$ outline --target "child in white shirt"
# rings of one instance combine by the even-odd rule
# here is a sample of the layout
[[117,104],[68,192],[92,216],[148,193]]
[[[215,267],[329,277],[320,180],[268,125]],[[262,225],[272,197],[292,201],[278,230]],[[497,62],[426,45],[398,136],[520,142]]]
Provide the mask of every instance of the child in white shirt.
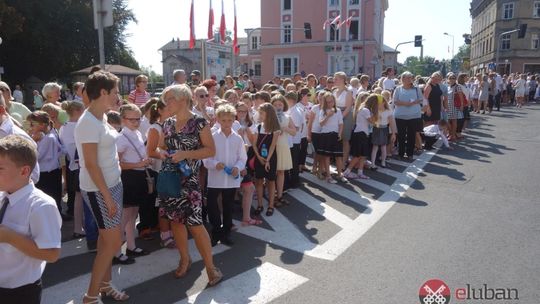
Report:
[[[223,244],[231,246],[233,242],[230,237],[232,222],[233,205],[235,194],[241,183],[240,173],[245,167],[247,156],[242,137],[231,129],[236,117],[236,111],[234,107],[228,104],[224,104],[219,106],[216,112],[217,121],[219,122],[220,128],[212,134],[216,147],[219,147],[213,157],[203,160],[204,165],[208,171],[208,178],[207,191],[208,201],[207,205],[209,220],[212,226],[211,239],[213,247],[219,241]],[[218,206],[218,197],[221,193],[222,199],[222,215]]]

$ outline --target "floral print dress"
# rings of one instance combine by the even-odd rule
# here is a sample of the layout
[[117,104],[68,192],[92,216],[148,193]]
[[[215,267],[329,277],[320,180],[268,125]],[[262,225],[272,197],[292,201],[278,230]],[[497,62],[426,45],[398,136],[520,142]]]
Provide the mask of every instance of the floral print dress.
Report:
[[[186,177],[182,177],[181,186],[181,194],[179,198],[165,197],[160,197],[157,199],[160,206],[160,216],[179,223],[185,224],[189,226],[194,226],[203,224],[202,215],[202,194],[199,181],[199,171],[201,164],[200,160],[187,159],[186,161],[191,170],[191,174]],[[172,117],[166,120],[163,124],[163,131],[165,143],[168,151],[172,152],[180,150],[187,151],[197,150],[201,147],[200,132],[206,126],[207,122],[204,118],[194,115],[185,125],[180,131],[176,131],[176,118]],[[179,170],[178,164],[172,163],[170,157],[163,162],[162,170],[171,171]]]

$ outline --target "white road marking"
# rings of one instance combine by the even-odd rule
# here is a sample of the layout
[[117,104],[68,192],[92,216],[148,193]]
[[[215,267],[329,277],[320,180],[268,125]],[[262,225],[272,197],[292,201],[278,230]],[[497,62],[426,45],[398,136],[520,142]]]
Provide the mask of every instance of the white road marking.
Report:
[[316,198],[301,190],[293,189],[288,192],[288,194],[303,204],[308,207],[335,224],[342,228],[349,226],[353,222],[350,218],[331,207],[325,203],[319,202]]
[[[144,282],[172,271],[177,267],[179,259],[179,255],[177,250],[165,249],[161,249],[146,256],[138,257],[135,264],[126,266],[118,265],[113,266],[113,281],[118,288],[125,289]],[[62,283],[51,286],[43,290],[43,303],[53,303],[57,304],[64,303],[79,303],[82,296],[86,291],[90,282],[91,268],[88,273],[71,279]],[[189,242],[190,256],[194,262],[200,261],[201,257],[196,247],[193,238]],[[213,248],[214,255],[225,251],[231,248],[220,244]],[[173,276],[171,272],[171,280]]]
[[337,184],[331,184],[324,181],[320,180],[315,176],[309,173],[302,173],[301,177],[311,182],[316,185],[321,189],[325,189],[330,191],[340,196],[344,197],[365,207],[368,207],[373,200],[363,195],[361,189],[357,188],[353,191],[342,187]]
[[251,269],[225,281],[211,288],[206,289],[183,300],[175,303],[176,304],[202,303],[215,304],[219,303],[250,304],[268,303],[278,298],[308,281],[309,279],[267,262],[257,268]]

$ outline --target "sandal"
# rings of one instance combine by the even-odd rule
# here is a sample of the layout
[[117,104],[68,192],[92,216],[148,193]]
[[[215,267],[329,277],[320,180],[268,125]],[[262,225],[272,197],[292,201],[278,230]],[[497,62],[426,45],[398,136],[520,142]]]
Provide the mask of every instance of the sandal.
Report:
[[242,221],[242,226],[258,225],[262,224],[262,221],[260,220],[255,219],[251,219],[247,221]]
[[102,297],[110,297],[114,299],[116,301],[125,301],[129,299],[129,296],[123,291],[117,289],[110,281],[107,282],[102,282],[102,286],[100,287],[99,292],[100,292]]
[[279,208],[283,206],[282,201],[281,203],[280,199],[276,199],[275,204],[274,202],[274,207],[277,208]]
[[137,247],[132,250],[128,249],[126,249],[126,255],[129,257],[137,257],[149,255],[149,252]]
[[191,267],[192,263],[191,259],[190,257],[186,266],[184,266],[182,265],[182,261],[179,262],[179,264],[174,273],[174,277],[177,279],[184,277],[187,274]]
[[160,244],[162,248],[174,249],[176,246],[174,239],[171,237],[169,237],[165,239],[160,241]]
[[100,297],[98,296],[92,297],[85,294],[83,297],[82,303],[85,304],[103,304]]
[[260,215],[264,209],[264,207],[263,206],[259,206],[255,209],[254,214],[256,215]]
[[362,179],[366,180],[371,178],[370,177],[363,174],[358,174],[357,177],[358,175],[358,179]]
[[274,208],[272,207],[268,207],[266,212],[266,216],[272,216],[274,212]]
[[222,280],[223,276],[222,272],[216,267],[215,267],[211,270],[212,271],[208,273],[209,281],[208,285],[210,286],[214,286],[220,282]]

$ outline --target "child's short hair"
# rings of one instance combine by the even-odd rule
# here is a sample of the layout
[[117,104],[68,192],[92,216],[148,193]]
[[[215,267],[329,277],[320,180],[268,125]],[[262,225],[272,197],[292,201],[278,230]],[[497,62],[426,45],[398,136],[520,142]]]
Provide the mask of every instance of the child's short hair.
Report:
[[107,115],[107,119],[109,124],[116,124],[120,125],[121,123],[121,118],[120,113],[119,113],[115,111],[110,111],[105,115]]
[[88,97],[90,101],[96,100],[96,99],[100,98],[101,94],[101,90],[103,89],[110,93],[112,89],[116,88],[118,85],[119,78],[113,74],[109,72],[103,71],[97,71],[90,75],[86,81],[85,86]]
[[84,106],[81,102],[77,101],[64,101],[62,104],[62,106],[69,116],[73,115],[75,111],[84,111]]
[[293,100],[291,101],[297,102],[298,100],[298,94],[295,92],[290,91],[292,92],[287,92],[284,97],[288,100]]
[[226,103],[219,105],[219,106],[216,111],[216,115],[218,118],[223,116],[226,115],[230,115],[234,117],[236,116],[236,111],[235,107],[227,103]]
[[31,113],[27,116],[27,120],[31,122],[35,122],[44,124],[49,127],[51,124],[51,122],[49,114],[47,112],[39,110],[38,110]]
[[0,140],[0,156],[6,157],[10,160],[15,163],[17,167],[29,166],[33,170],[36,165],[37,159],[37,149],[34,143],[27,139],[21,136],[15,135],[8,135]]
[[136,112],[140,114],[141,114],[141,111],[139,107],[134,104],[130,103],[129,104],[125,104],[120,107],[119,110],[121,117],[124,117],[127,112]]
[[51,103],[47,103],[42,106],[41,110],[46,112],[50,114],[52,111],[52,113],[59,114],[62,109],[61,107]]

